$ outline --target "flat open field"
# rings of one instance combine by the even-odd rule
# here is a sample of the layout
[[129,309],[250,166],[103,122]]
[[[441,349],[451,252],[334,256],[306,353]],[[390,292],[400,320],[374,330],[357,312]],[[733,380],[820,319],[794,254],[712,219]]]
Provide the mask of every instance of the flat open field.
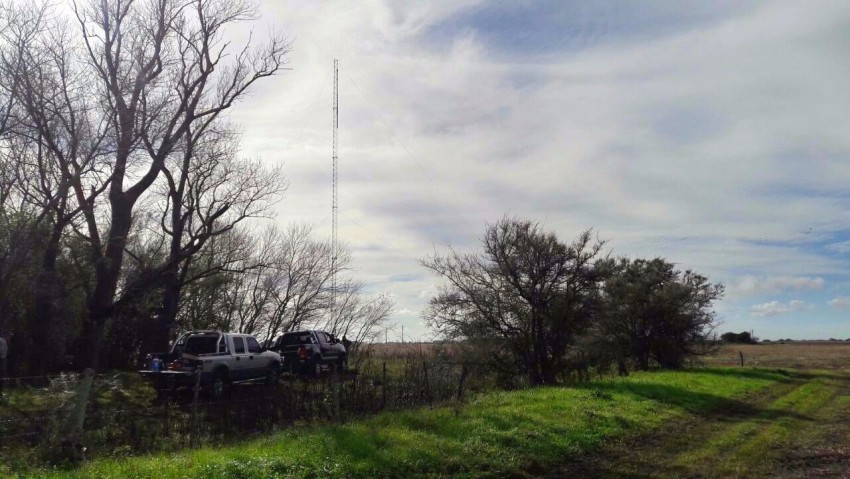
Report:
[[743,354],[745,365],[753,367],[776,368],[850,370],[850,342],[844,341],[793,341],[784,343],[774,342],[751,345],[743,344],[724,344],[717,353],[702,359],[707,366],[734,366],[740,364],[740,357],[739,352]]
[[[739,353],[743,353],[745,366],[755,367],[809,369],[841,369],[850,370],[850,341],[803,341],[769,342],[754,344],[722,344],[717,352],[700,360],[707,366],[735,366],[740,364],[740,357]],[[375,357],[428,357],[442,351],[451,355],[457,346],[447,343],[410,343],[377,343],[368,346],[367,351]]]

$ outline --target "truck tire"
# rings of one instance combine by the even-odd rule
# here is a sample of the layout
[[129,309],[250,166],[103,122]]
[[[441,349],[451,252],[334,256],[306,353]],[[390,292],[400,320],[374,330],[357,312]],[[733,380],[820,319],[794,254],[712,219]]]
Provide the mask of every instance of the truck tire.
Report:
[[348,369],[348,363],[347,358],[343,356],[340,359],[337,366],[339,372],[346,372]]
[[311,372],[314,377],[319,378],[321,375],[322,368],[321,367],[321,358],[319,357],[315,357],[313,363],[312,370]]

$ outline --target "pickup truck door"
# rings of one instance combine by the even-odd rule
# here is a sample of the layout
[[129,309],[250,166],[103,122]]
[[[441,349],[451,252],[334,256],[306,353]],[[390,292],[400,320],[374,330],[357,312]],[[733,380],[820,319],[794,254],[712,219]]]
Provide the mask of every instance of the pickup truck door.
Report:
[[233,363],[231,379],[235,381],[240,381],[248,378],[251,367],[249,357],[243,337],[239,336],[232,336],[233,346]]
[[321,352],[323,358],[331,360],[338,358],[338,351],[333,347],[332,338],[329,334],[321,331],[320,331],[316,333],[317,338],[318,336]]
[[246,369],[251,378],[264,378],[268,367],[269,360],[265,357],[261,355],[261,348],[259,343],[253,336],[246,336],[245,338],[248,356]]

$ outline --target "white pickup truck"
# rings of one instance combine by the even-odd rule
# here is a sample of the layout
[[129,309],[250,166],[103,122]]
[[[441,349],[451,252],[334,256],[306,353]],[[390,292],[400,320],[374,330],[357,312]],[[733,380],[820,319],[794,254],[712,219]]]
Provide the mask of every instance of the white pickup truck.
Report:
[[221,396],[228,385],[237,383],[263,381],[272,384],[276,383],[281,369],[281,358],[278,353],[263,349],[254,337],[246,334],[228,333],[206,330],[188,332],[179,337],[172,347],[170,353],[155,353],[146,355],[144,368],[138,373],[153,381],[158,388],[186,386],[192,387],[198,379],[202,387],[208,388],[212,396]]

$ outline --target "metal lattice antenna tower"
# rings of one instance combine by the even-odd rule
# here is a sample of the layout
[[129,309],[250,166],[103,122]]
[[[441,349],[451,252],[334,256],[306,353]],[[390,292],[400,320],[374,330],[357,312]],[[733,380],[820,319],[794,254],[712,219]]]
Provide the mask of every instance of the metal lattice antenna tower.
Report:
[[333,131],[332,160],[333,164],[332,195],[332,258],[331,299],[331,320],[335,312],[337,288],[337,274],[336,276],[338,253],[338,146],[338,60],[334,59]]

